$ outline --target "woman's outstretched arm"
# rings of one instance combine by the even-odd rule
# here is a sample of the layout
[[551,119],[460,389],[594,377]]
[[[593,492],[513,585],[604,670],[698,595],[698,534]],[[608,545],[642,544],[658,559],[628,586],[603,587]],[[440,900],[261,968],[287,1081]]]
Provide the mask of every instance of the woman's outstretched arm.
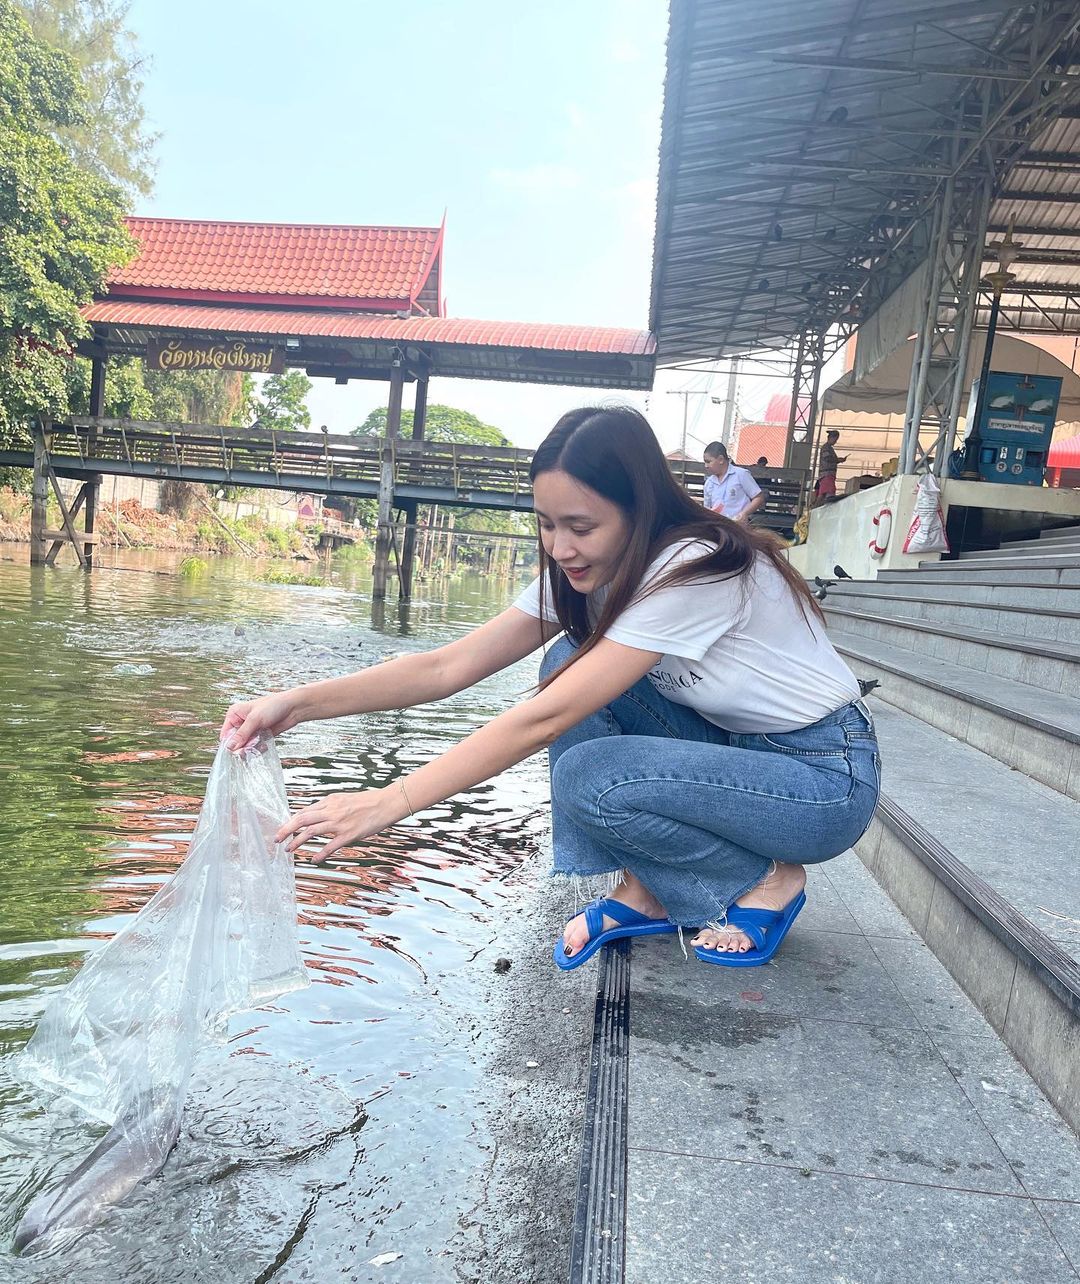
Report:
[[323,680],[255,700],[236,703],[228,709],[220,735],[236,751],[252,745],[263,733],[277,735],[303,722],[368,712],[406,708],[442,699],[468,687],[530,654],[559,631],[558,625],[546,624],[513,606],[460,639],[432,651],[406,655],[341,677]]
[[604,638],[537,695],[508,710],[423,767],[381,789],[334,794],[296,813],[276,835],[292,852],[313,838],[324,837],[330,840],[314,857],[322,860],[350,842],[366,838],[411,814],[477,785],[548,746],[578,722],[611,702],[646,674],[660,657],[660,653],[646,652]]

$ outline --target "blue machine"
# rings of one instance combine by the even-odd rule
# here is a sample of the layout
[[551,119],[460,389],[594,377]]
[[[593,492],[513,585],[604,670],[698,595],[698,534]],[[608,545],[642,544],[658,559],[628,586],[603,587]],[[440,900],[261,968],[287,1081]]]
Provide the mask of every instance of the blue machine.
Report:
[[[980,444],[978,470],[982,481],[1042,486],[1063,380],[1059,377],[992,371],[988,375],[988,386],[979,421]],[[980,380],[976,380],[971,389],[967,420],[970,433],[978,397]]]

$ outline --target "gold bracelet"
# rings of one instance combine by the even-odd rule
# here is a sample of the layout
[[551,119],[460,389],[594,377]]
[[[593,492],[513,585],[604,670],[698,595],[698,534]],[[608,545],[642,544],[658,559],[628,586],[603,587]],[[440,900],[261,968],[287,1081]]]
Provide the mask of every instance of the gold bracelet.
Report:
[[403,780],[399,778],[398,784],[410,816],[415,814],[408,798],[405,788]]

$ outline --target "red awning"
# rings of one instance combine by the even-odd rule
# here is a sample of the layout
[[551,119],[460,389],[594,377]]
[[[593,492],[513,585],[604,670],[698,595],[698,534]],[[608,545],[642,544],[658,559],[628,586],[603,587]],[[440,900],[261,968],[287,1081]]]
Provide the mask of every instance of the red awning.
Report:
[[1052,442],[1047,461],[1047,467],[1054,468],[1080,469],[1080,436],[1069,439]]

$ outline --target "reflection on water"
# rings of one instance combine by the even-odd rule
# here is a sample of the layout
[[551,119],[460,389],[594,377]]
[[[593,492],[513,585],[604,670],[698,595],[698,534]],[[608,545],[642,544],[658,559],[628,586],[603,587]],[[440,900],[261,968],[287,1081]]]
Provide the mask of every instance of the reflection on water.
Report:
[[[503,916],[519,908],[533,883],[547,791],[542,762],[537,759],[319,866],[298,865],[300,939],[313,986],[232,1022],[229,1045],[203,1063],[177,1147],[165,1170],[77,1246],[47,1261],[15,1260],[6,1251],[20,1209],[44,1180],[65,1172],[97,1136],[82,1120],[44,1116],[9,1073],[10,1058],[28,1039],[50,991],[139,909],[182,860],[197,816],[223,710],[235,698],[342,672],[456,637],[506,604],[516,587],[474,580],[452,586],[445,600],[420,601],[374,620],[366,582],[335,577],[326,589],[253,583],[249,563],[221,560],[200,580],[178,579],[168,555],[128,555],[122,569],[30,571],[18,546],[1,550],[0,613],[0,1231],[0,1281],[206,1281],[457,1281],[483,1219],[499,1211],[474,1207],[490,1144],[483,1108],[487,1019],[478,997]],[[528,663],[436,706],[299,727],[280,743],[290,800],[298,804],[344,788],[381,784],[423,762],[524,692],[535,678]],[[387,1251],[403,1256],[386,1266],[367,1263]]]

